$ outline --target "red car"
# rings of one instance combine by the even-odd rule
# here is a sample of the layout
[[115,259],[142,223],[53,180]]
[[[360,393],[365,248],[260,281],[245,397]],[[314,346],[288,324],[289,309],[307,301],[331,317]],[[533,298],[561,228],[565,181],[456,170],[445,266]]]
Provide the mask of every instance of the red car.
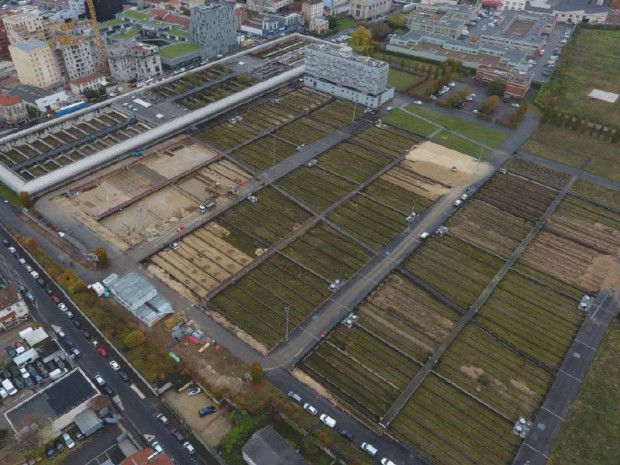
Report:
[[105,358],[108,355],[106,349],[102,347],[101,346],[96,348],[97,351],[101,356]]
[[53,294],[50,297],[52,301],[56,304],[60,303],[60,299],[57,295]]

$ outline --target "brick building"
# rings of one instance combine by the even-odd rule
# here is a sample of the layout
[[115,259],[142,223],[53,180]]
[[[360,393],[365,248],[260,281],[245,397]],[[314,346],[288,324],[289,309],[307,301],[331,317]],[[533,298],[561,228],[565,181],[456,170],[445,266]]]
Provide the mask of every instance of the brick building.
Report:
[[506,83],[506,87],[504,93],[504,97],[516,98],[520,99],[525,97],[531,85],[534,75],[528,71],[519,71],[506,68],[488,65],[480,65],[477,70],[475,79],[484,83],[487,83],[496,80],[500,80]]

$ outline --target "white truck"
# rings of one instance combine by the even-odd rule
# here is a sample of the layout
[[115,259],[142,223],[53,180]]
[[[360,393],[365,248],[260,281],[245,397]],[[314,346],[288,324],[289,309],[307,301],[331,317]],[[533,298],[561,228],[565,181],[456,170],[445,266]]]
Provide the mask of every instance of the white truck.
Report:
[[11,396],[16,395],[18,392],[11,381],[7,379],[3,379],[5,380],[2,380],[2,386],[7,393]]

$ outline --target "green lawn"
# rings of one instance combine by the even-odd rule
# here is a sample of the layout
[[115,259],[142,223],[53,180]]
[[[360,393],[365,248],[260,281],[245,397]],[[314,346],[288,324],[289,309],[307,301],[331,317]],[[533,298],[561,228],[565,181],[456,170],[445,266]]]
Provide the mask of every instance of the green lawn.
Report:
[[396,109],[385,115],[382,119],[383,122],[409,131],[422,136],[427,137],[439,128],[439,126],[409,114],[400,109]]
[[406,89],[418,81],[419,78],[416,76],[405,72],[394,69],[390,69],[388,77],[388,84],[393,87],[398,91]]
[[110,20],[100,24],[99,25],[100,28],[104,28],[117,25],[121,25],[125,23],[121,20],[113,19],[111,20]]
[[508,136],[507,132],[489,127],[462,119],[445,113],[436,111],[426,106],[420,106],[412,104],[407,106],[407,110],[421,116],[449,129],[467,136],[468,137],[491,147],[496,147]]
[[620,30],[612,30],[590,29],[578,27],[567,45],[549,85],[557,99],[556,106],[560,111],[565,111],[579,115],[587,119],[604,122],[610,126],[620,126],[620,112],[617,104],[613,104],[588,98],[587,95],[593,88],[616,93],[620,93],[620,82],[615,71],[620,65],[620,55],[618,45],[620,41]]
[[139,32],[139,28],[135,27],[131,27],[123,32],[112,35],[111,38],[120,40],[129,39],[136,36]]
[[7,186],[5,184],[1,183],[0,184],[0,196],[7,200],[16,206],[21,207],[21,202],[19,196]]
[[576,401],[573,405],[564,428],[547,464],[549,465],[617,465],[620,449],[617,442],[620,429],[620,416],[617,409],[620,404],[620,321],[616,318],[611,324],[604,342],[583,385]]
[[152,19],[152,16],[146,13],[139,12],[135,10],[128,10],[123,13],[124,16],[134,19],[139,20],[148,20]]
[[348,18],[338,18],[337,21],[337,27],[332,31],[337,32],[349,29],[356,26],[357,22],[352,19]]
[[464,138],[456,134],[443,131],[433,136],[432,141],[438,144],[458,151],[476,158],[481,156],[483,158],[489,155],[491,151],[488,149],[484,149],[482,145]]
[[190,43],[178,43],[167,46],[160,49],[160,54],[162,58],[172,59],[201,49],[198,44]]

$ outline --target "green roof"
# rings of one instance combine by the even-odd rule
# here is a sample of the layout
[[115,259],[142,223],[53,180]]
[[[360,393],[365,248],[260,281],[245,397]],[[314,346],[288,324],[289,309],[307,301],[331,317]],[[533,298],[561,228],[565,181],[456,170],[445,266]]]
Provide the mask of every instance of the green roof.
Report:
[[201,48],[198,44],[190,43],[177,43],[170,45],[166,46],[160,49],[160,54],[162,58],[168,59],[172,59],[200,50]]
[[139,32],[139,28],[135,27],[133,27],[128,29],[121,33],[117,33],[110,36],[113,39],[129,39],[135,37]]
[[123,11],[123,15],[130,18],[138,20],[148,20],[152,18],[151,14],[144,13],[134,10],[128,10],[124,12]]
[[172,34],[182,37],[191,37],[191,34],[183,29],[174,27],[169,32]]
[[99,24],[99,27],[102,28],[109,27],[117,25],[121,25],[125,22],[117,19],[113,19]]

